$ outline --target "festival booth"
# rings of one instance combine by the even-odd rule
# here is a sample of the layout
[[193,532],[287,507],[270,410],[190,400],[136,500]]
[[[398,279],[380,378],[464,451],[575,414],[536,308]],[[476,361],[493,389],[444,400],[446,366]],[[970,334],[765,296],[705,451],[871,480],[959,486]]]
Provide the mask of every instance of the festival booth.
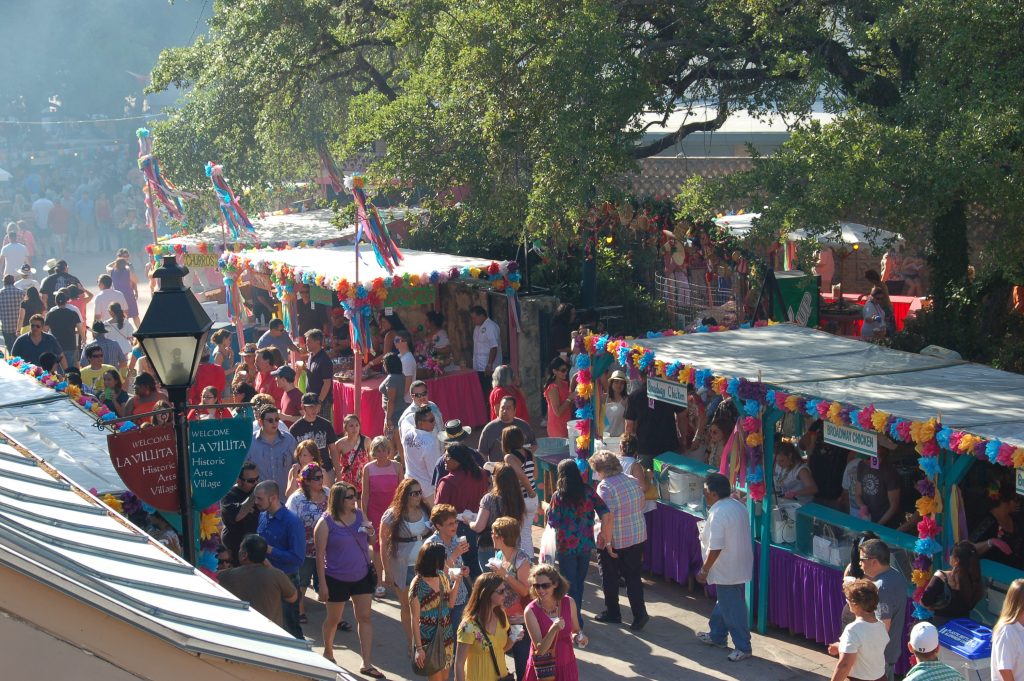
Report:
[[[472,327],[467,311],[475,303],[489,308],[509,343],[502,353],[513,366],[517,362],[518,302],[515,293],[519,286],[518,264],[429,252],[403,250],[403,258],[390,276],[367,247],[358,256],[353,244],[329,247],[283,250],[258,249],[224,253],[219,264],[226,280],[246,279],[269,290],[282,305],[282,317],[287,327],[294,329],[295,285],[309,286],[311,301],[342,310],[351,322],[352,341],[358,345],[368,342],[369,324],[376,313],[388,309],[399,312],[410,332],[422,327],[427,312],[433,309],[444,310],[454,357],[463,361],[444,366],[418,351],[418,374],[427,381],[431,400],[437,404],[446,419],[459,418],[466,426],[481,426],[490,419],[483,400],[478,376],[471,368]],[[379,387],[384,376],[362,376],[349,357],[335,359],[334,425],[340,431],[344,415],[355,412],[355,394],[359,393],[359,413],[364,434],[375,435],[383,433],[384,415]],[[453,284],[476,284],[478,290],[453,288]],[[487,290],[501,294],[496,298],[487,299]]]
[[[609,352],[623,365],[675,383],[691,384],[708,396],[718,395],[735,403],[740,416],[736,433],[742,443],[722,467],[747,494],[755,545],[755,576],[747,597],[760,632],[770,623],[824,644],[838,640],[842,607],[842,571],[849,560],[852,536],[869,529],[878,533],[894,553],[893,564],[910,582],[907,631],[914,618],[931,616],[918,602],[934,569],[945,562],[945,550],[966,536],[964,480],[973,466],[990,467],[1004,479],[1016,465],[1017,492],[1024,494],[1024,377],[980,365],[900,352],[794,325],[773,325],[716,333],[668,334],[626,341],[591,336],[584,341],[590,358]],[[826,439],[871,459],[882,435],[909,453],[916,477],[908,483],[918,499],[908,507],[921,517],[911,535],[812,503],[801,507],[787,532],[773,533],[773,456],[776,426],[785,417],[800,430],[805,417],[824,421]],[[674,451],[657,458],[664,492],[651,526],[648,568],[670,579],[685,583],[701,566],[697,524],[703,520],[703,505],[687,492],[686,475],[700,483],[708,468]],[[982,560],[982,573],[991,588],[974,613],[975,620],[990,622],[999,605],[1000,587],[1024,572],[989,560]],[[666,478],[666,470],[675,472],[675,483]],[[906,670],[906,655],[896,671]]]

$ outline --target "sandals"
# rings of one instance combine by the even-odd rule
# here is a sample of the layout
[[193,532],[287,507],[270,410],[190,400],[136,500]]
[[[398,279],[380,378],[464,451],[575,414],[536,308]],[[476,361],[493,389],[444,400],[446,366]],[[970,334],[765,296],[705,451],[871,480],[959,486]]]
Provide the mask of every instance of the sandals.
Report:
[[338,629],[344,632],[351,632],[352,628],[351,624],[344,620],[343,620],[338,624]]
[[382,599],[386,596],[387,592],[386,588],[382,586],[375,587],[374,597],[378,599]]
[[370,666],[371,667],[364,667],[359,670],[359,674],[366,676],[377,679],[386,679],[386,676],[384,674],[374,667]]

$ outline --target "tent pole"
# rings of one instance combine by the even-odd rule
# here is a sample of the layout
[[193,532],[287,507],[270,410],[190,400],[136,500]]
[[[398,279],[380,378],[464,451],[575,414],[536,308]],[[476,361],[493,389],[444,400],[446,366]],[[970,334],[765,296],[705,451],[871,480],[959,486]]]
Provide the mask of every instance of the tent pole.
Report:
[[[353,400],[353,413],[362,420],[360,408],[361,406],[362,366],[362,351],[353,346],[354,353],[353,376],[354,391]],[[358,235],[357,235],[354,249],[355,269],[354,285],[359,286],[359,267],[358,244]],[[354,340],[354,326],[355,320],[350,320],[350,335]],[[370,339],[364,339],[367,343]]]
[[[758,582],[756,612],[757,616],[757,631],[762,634],[766,633],[768,622],[769,564],[771,545],[771,500],[774,494],[773,481],[775,439],[775,428],[783,413],[775,408],[767,409],[762,418],[762,435],[764,439],[764,459],[762,465],[764,471],[765,495],[762,501],[760,544],[761,548],[758,563]],[[754,614],[753,591],[753,580],[747,584],[748,603],[752,604],[748,612],[748,623],[752,624]],[[751,527],[754,528],[754,507],[751,503],[750,508]]]

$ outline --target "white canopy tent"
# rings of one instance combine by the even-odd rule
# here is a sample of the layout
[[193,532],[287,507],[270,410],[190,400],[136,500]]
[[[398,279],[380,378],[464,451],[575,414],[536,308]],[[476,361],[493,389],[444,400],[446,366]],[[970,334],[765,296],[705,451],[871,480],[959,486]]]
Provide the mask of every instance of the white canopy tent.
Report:
[[493,261],[489,259],[465,257],[448,254],[402,249],[404,258],[391,276],[378,264],[371,246],[363,244],[359,251],[358,279],[354,245],[340,245],[328,247],[284,250],[263,249],[243,251],[227,255],[232,263],[244,263],[247,268],[257,272],[268,273],[276,266],[286,266],[295,273],[295,279],[301,279],[304,275],[321,276],[328,282],[347,281],[354,286],[357,282],[369,287],[374,279],[392,276],[414,275],[418,276],[429,275],[434,272],[447,272],[453,268],[487,268]]
[[[900,239],[899,235],[883,229],[852,222],[839,222],[839,240],[830,235],[823,235],[816,237],[819,242],[834,245],[849,245],[884,246],[886,242]],[[744,237],[751,231],[754,220],[760,217],[760,213],[746,213],[741,215],[724,216],[715,219],[715,223],[727,227],[734,236]],[[787,234],[788,241],[800,241],[808,238],[806,230],[798,229]]]
[[786,324],[719,333],[697,334],[637,340],[638,344],[654,352],[657,359],[667,362],[680,361],[722,376],[758,380],[789,393],[836,401],[861,407],[873,404],[876,408],[907,420],[922,421],[940,415],[943,426],[1024,447],[1024,376],[969,362],[942,359],[893,350],[861,341],[844,338],[804,327]]
[[13,177],[11,173],[0,167],[0,182],[5,182],[10,181]]

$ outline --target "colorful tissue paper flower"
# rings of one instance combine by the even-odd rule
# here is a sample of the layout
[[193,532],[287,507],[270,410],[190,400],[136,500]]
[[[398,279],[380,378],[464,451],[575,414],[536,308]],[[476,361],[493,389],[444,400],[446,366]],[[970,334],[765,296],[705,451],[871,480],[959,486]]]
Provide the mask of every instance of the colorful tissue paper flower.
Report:
[[919,453],[926,457],[937,457],[941,450],[937,441],[938,440],[932,439],[917,446]]
[[202,513],[200,520],[200,539],[206,539],[215,536],[219,536],[219,532],[221,519],[217,514],[211,513]]
[[[924,516],[929,515],[933,515],[941,511],[941,503],[938,497],[933,496],[931,497],[920,497],[916,502],[916,509],[919,515]],[[918,553],[922,553],[922,551],[917,551]]]
[[924,621],[932,618],[934,614],[929,610],[923,607],[920,603],[920,599],[923,597],[924,589],[922,588],[919,596],[915,591],[915,601],[913,613],[913,619],[920,621]]
[[999,464],[1006,466],[1013,466],[1013,461],[1014,447],[1006,443],[1001,443],[998,449],[996,460]]
[[942,547],[932,539],[928,538],[918,539],[915,544],[914,551],[916,553],[929,556],[933,555],[941,551]]
[[784,406],[787,411],[793,413],[801,411],[800,400],[799,396],[795,395],[790,395],[786,397]]
[[933,538],[939,535],[941,531],[941,526],[931,516],[925,516],[917,523],[918,536],[922,538]]
[[912,577],[911,581],[917,586],[926,586],[932,576],[929,572],[918,570],[912,570]]
[[761,445],[763,442],[763,436],[758,432],[754,432],[747,435],[746,439],[746,443],[748,446],[755,447]]
[[123,513],[128,516],[132,516],[142,510],[142,502],[135,494],[130,491],[126,491],[122,493],[121,498]]
[[757,417],[760,413],[761,405],[757,402],[753,400],[748,400],[743,403],[743,409],[744,413],[751,417]]
[[889,416],[888,414],[880,410],[876,410],[872,413],[871,420],[871,424],[875,431],[882,433],[885,431]]
[[929,570],[933,562],[930,557],[917,554],[915,554],[911,562],[913,568],[921,570]]
[[934,478],[939,474],[941,467],[938,457],[930,456],[923,456],[918,458],[919,466],[928,478]]
[[[766,487],[764,482],[748,483],[748,492],[752,500],[756,502],[760,502],[764,499],[766,492]],[[749,475],[748,480],[749,482]]]
[[726,394],[728,384],[728,380],[724,377],[715,377],[712,383],[712,389],[716,394],[721,396]]
[[839,424],[839,416],[842,410],[842,405],[838,402],[833,402],[828,406],[828,410],[826,414],[827,418],[833,423]]
[[742,427],[745,433],[750,433],[755,432],[760,429],[760,421],[756,418],[752,416],[746,416],[742,421]]
[[101,500],[112,509],[119,513],[123,513],[123,505],[120,499],[111,493],[107,493],[101,497]]
[[774,400],[775,406],[780,410],[784,410],[789,408],[787,406],[790,396],[786,394],[779,391],[774,391]]
[[995,464],[998,456],[999,450],[1001,443],[995,440],[989,440],[985,446],[985,455],[989,462]]
[[1012,462],[1014,467],[1020,468],[1024,468],[1024,447],[1018,447],[1014,449]]
[[948,443],[945,449],[955,452],[960,452],[960,443],[964,433],[960,431],[952,431],[947,438]]
[[729,395],[733,396],[737,396],[739,391],[740,383],[740,379],[737,378],[727,379],[726,391]]

